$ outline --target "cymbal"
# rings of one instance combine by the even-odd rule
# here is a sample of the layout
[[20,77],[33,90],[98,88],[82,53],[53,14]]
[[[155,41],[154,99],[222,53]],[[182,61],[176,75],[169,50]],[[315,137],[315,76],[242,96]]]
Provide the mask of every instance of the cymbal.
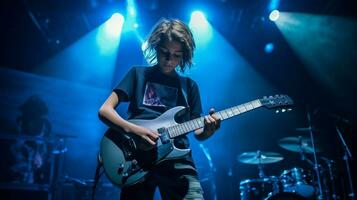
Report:
[[282,155],[278,153],[273,152],[269,152],[259,151],[259,150],[255,152],[245,152],[241,154],[238,158],[239,161],[246,164],[266,164],[278,162],[284,159]]
[[52,138],[40,136],[32,136],[22,135],[18,135],[2,134],[4,135],[0,135],[0,139],[10,140],[27,141],[35,141],[46,142],[50,143],[54,142]]
[[68,151],[68,148],[66,147],[61,148],[63,149],[56,149],[52,150],[52,154],[62,154]]
[[[313,149],[311,141],[312,140],[306,137],[299,136],[297,137],[287,137],[280,139],[278,143],[280,147],[281,147],[287,150],[295,152],[312,153],[313,153]],[[320,152],[322,150],[315,146],[316,152]]]
[[302,127],[298,128],[295,128],[295,131],[304,132],[311,132],[309,131],[317,132],[321,132],[321,130],[313,127]]

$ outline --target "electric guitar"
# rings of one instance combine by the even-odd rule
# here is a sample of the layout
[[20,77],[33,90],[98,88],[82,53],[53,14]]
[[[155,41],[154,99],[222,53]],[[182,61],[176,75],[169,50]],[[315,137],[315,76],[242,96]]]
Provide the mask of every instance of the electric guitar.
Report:
[[[198,118],[178,124],[175,120],[175,116],[178,115],[186,109],[182,106],[177,106],[165,112],[157,118],[150,120],[128,120],[132,123],[152,130],[156,130],[160,135],[155,145],[151,149],[144,148],[148,143],[140,137],[132,133],[124,133],[124,131],[118,131],[111,129],[107,131],[101,141],[99,159],[109,180],[120,187],[130,186],[143,180],[153,166],[165,160],[182,158],[189,154],[190,149],[179,149],[174,146],[173,142],[174,138],[188,133],[200,128],[204,127],[204,117]],[[283,112],[294,103],[288,95],[276,95],[274,96],[266,97],[248,102],[243,104],[226,109],[215,113],[222,121],[224,120],[244,113],[260,107],[282,109]]]

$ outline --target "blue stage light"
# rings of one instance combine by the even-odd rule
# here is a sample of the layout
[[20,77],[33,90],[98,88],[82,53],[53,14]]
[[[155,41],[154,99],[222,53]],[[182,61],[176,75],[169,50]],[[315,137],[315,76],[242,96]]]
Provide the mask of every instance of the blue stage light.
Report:
[[271,11],[278,9],[280,2],[280,0],[270,0],[268,7],[268,10]]
[[189,25],[192,31],[197,44],[198,45],[202,44],[206,44],[211,40],[212,34],[212,26],[211,26],[202,11],[195,11],[191,14],[191,18],[189,24]]
[[105,25],[105,29],[109,36],[118,37],[120,35],[124,22],[124,16],[119,13],[114,13],[111,17],[106,23]]
[[135,1],[133,0],[128,0],[126,1],[127,3],[127,8],[128,16],[132,18],[136,18],[137,14]]
[[269,54],[270,53],[274,50],[274,44],[272,43],[268,43],[266,44],[264,49],[265,53]]
[[204,14],[202,13],[204,12],[198,11],[194,11],[191,15],[190,26],[200,29],[207,29],[208,26],[208,22]]
[[269,18],[271,21],[275,21],[278,20],[280,14],[278,10],[274,10],[270,13]]

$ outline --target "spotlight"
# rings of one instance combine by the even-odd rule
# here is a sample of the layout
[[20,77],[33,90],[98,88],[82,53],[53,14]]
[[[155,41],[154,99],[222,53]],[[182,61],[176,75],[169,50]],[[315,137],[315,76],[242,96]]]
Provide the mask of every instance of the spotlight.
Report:
[[204,16],[203,12],[199,11],[194,11],[193,13],[192,11],[191,18],[204,21],[206,20],[205,15]]
[[199,11],[196,11],[192,12],[191,16],[190,25],[194,26],[200,29],[206,29],[208,27],[208,23],[206,18],[204,14],[202,13],[204,12]]
[[278,8],[280,3],[280,0],[270,0],[269,4],[268,5],[268,10],[270,11],[274,10]]
[[119,13],[114,13],[108,21],[107,21],[105,29],[106,29],[106,31],[109,35],[117,37],[121,32],[122,27],[124,22],[124,16]]
[[278,10],[274,10],[270,13],[269,18],[271,21],[275,21],[278,20],[279,16],[279,14],[280,14]]
[[128,15],[130,18],[134,18],[135,19],[137,15],[136,5],[135,0],[127,0],[127,9]]
[[264,48],[265,53],[269,54],[270,53],[274,50],[274,44],[272,43],[267,43]]
[[210,25],[203,12],[199,11],[196,11],[192,12],[190,20],[189,25],[192,31],[195,38],[195,40],[198,45],[201,44],[207,44],[208,42],[212,37],[212,26]]

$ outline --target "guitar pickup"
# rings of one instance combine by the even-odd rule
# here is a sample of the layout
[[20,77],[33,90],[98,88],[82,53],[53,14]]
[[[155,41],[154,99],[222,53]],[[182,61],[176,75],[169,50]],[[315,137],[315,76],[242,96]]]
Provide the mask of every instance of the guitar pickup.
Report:
[[123,145],[121,145],[124,156],[126,160],[131,160],[133,156],[134,152],[136,149],[136,145],[132,138],[126,140],[121,144]]
[[158,132],[160,135],[160,139],[163,145],[164,144],[168,143],[170,142],[170,138],[168,132],[166,128],[160,128],[159,127]]

